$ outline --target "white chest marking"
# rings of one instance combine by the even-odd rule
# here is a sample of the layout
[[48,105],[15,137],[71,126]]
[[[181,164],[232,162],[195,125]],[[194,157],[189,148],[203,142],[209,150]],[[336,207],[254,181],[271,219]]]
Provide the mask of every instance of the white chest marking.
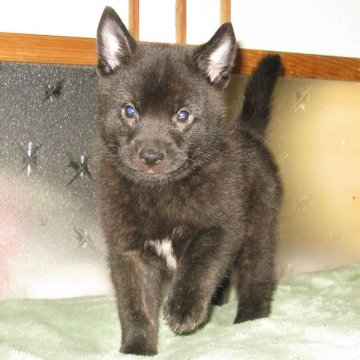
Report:
[[158,256],[162,257],[166,262],[168,268],[172,270],[175,270],[177,266],[177,261],[175,256],[173,252],[172,242],[168,239],[163,239],[165,240],[150,240],[147,242],[149,246],[153,247]]

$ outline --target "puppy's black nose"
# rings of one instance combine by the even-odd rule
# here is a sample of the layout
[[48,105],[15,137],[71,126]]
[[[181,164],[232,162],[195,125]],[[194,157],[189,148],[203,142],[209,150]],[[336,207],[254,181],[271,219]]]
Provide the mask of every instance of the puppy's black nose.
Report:
[[152,149],[143,149],[139,154],[140,159],[147,165],[152,166],[157,164],[161,162],[164,158],[164,153],[160,151]]

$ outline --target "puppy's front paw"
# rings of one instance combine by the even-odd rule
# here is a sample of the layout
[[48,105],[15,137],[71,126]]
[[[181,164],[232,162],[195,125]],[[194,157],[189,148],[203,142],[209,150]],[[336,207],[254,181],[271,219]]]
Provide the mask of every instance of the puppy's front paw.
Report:
[[127,354],[131,354],[149,356],[156,355],[157,353],[156,345],[147,344],[146,341],[142,340],[143,341],[137,341],[137,339],[133,339],[135,340],[126,343],[122,343],[120,350],[121,353]]
[[207,320],[209,311],[209,305],[205,302],[200,301],[199,299],[192,296],[186,297],[170,297],[165,304],[164,309],[164,316],[173,332],[180,334],[191,332],[197,329]]
[[157,354],[157,340],[155,334],[149,330],[147,334],[143,331],[139,331],[136,328],[135,331],[128,331],[124,334],[121,345],[120,352],[126,354],[130,354],[150,356]]

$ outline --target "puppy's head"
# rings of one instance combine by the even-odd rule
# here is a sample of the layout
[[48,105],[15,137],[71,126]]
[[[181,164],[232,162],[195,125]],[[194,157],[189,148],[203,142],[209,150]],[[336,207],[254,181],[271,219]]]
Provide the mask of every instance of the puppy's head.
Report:
[[106,8],[100,21],[97,37],[98,63],[98,71],[100,78],[98,101],[99,121],[99,133],[107,154],[122,175],[133,181],[145,184],[153,184],[183,178],[212,158],[217,152],[221,151],[222,137],[222,122],[224,114],[223,89],[227,86],[235,54],[235,38],[231,24],[227,23],[221,26],[209,42],[194,48],[159,44],[139,44],[133,39],[116,13],[110,8]]

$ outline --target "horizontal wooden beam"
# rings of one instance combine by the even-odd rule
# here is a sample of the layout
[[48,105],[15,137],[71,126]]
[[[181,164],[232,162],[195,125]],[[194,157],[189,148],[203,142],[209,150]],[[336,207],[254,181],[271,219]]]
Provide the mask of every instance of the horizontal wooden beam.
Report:
[[96,40],[92,38],[64,37],[60,36],[34,35],[10,33],[0,33],[0,61],[15,62],[40,63],[59,64],[92,65],[96,64],[97,60],[96,49]]
[[251,73],[253,69],[261,58],[269,54],[274,53],[280,54],[284,65],[284,76],[291,77],[317,79],[339,80],[360,81],[360,58],[353,58],[307,54],[280,52],[276,52],[257,50],[249,50],[243,49],[239,51],[234,69],[235,72],[247,74]]
[[[97,60],[96,51],[96,40],[92,38],[85,38],[39,35],[18,34],[12,33],[0,33],[0,61],[13,62],[60,64],[89,65],[96,65]],[[282,57],[285,69],[284,76],[305,78],[360,81],[360,58],[351,58],[305,54],[278,52]],[[272,52],[268,51],[240,49],[234,69],[234,73],[249,74],[263,56]]]

